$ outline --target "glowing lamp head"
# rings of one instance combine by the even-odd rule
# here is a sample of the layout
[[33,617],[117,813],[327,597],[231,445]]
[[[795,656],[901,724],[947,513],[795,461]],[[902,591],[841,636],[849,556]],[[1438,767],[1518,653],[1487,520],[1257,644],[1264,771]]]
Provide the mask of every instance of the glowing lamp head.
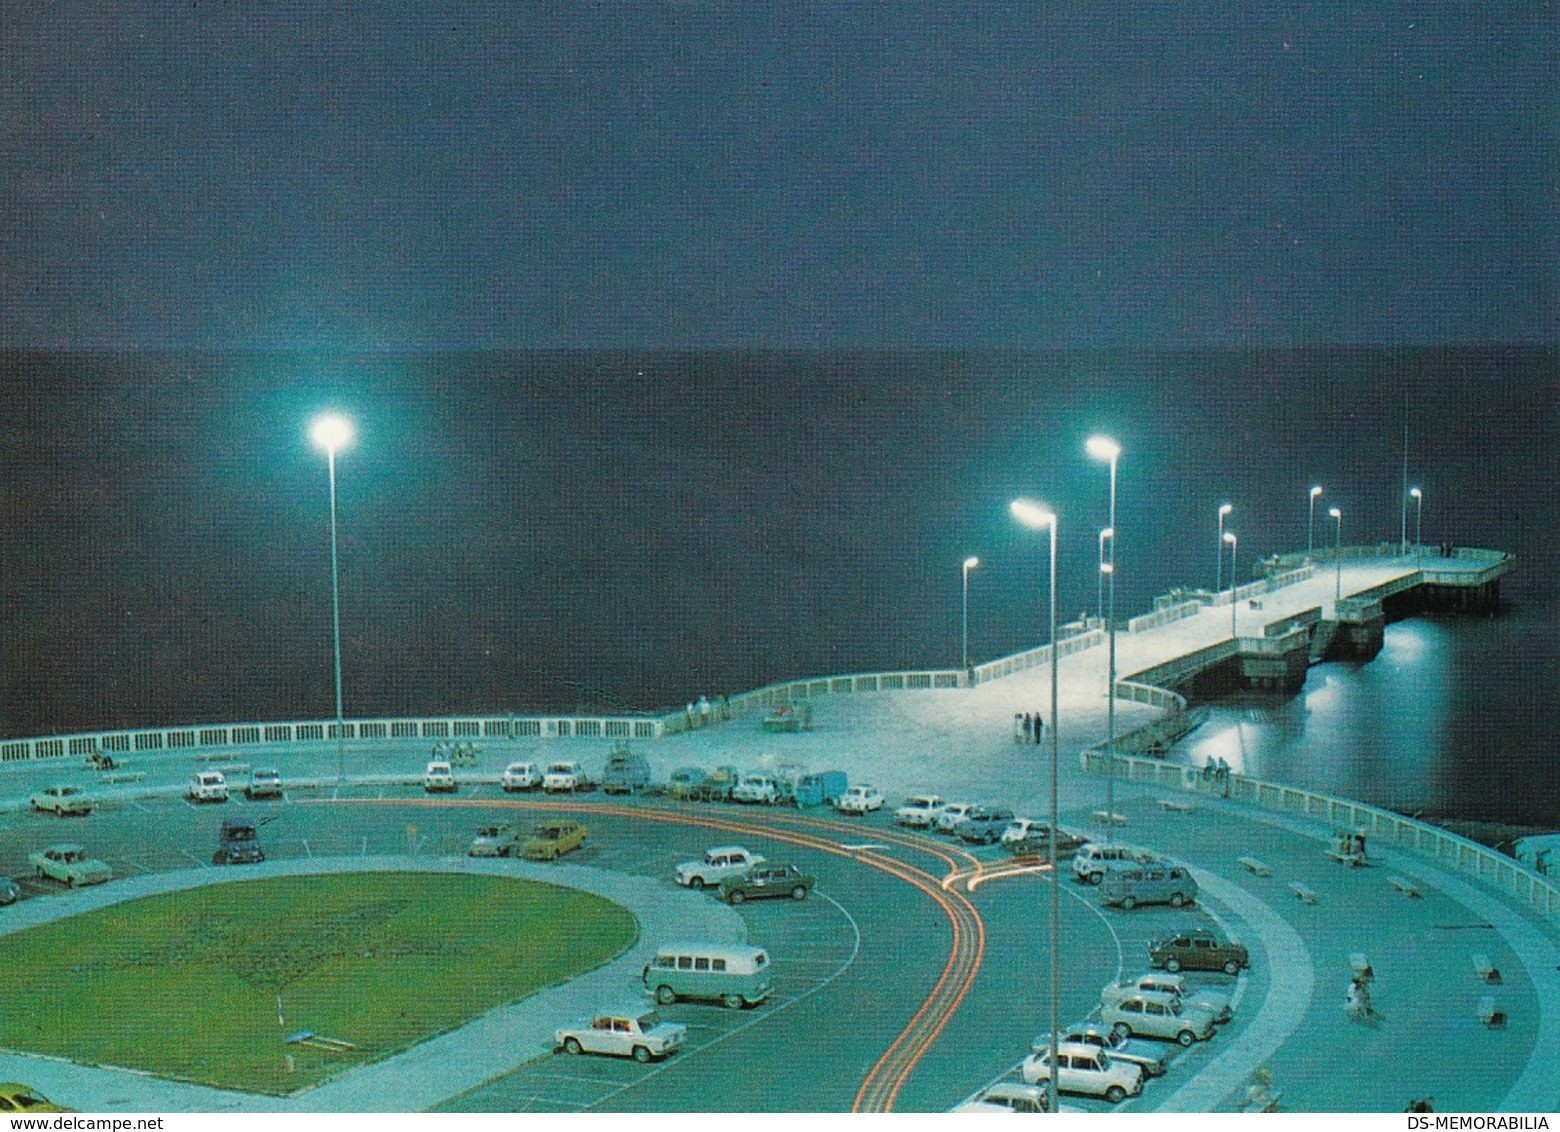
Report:
[[1094,459],[1113,462],[1120,456],[1120,447],[1115,441],[1108,437],[1101,435],[1095,435],[1088,438],[1086,442],[1086,451]]
[[1223,538],[1224,542],[1234,545],[1237,541],[1236,535],[1232,532],[1225,532]]
[[1218,515],[1221,517],[1225,516],[1231,513],[1233,509],[1233,504],[1225,503],[1218,508]]
[[966,570],[974,569],[980,565],[978,557],[972,556],[965,559],[962,567]]
[[1011,513],[1021,524],[1034,530],[1054,529],[1056,524],[1056,515],[1041,504],[1026,498],[1020,498],[1013,501],[1010,506]]
[[354,430],[350,421],[338,414],[328,413],[315,418],[310,428],[310,439],[319,447],[332,454],[351,443],[354,437]]
[[1329,509],[1328,514],[1336,520],[1341,520],[1341,512],[1339,508],[1335,507]]
[[1410,496],[1416,500],[1422,500],[1422,491],[1417,487],[1415,487],[1410,490]]
[[1319,485],[1311,487],[1309,495],[1313,499],[1323,493],[1323,488]]
[[1113,564],[1106,562],[1101,562],[1099,565],[1099,570],[1102,575],[1108,575],[1113,574],[1114,569]]

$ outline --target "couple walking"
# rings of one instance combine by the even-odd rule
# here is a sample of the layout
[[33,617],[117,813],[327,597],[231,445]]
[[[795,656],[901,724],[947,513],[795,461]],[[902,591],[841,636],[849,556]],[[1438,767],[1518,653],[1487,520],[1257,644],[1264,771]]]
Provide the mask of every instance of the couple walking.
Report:
[[1044,729],[1044,720],[1038,711],[1033,713],[1015,713],[1014,720],[1014,743],[1025,743],[1032,742],[1038,745],[1042,740]]

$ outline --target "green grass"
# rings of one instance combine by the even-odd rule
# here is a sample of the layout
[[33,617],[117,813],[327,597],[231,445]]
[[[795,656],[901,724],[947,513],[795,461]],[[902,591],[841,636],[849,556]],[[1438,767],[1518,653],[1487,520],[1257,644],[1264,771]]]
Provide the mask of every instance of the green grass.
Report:
[[[225,884],[137,900],[0,938],[0,1045],[251,1091],[285,1093],[319,1082],[357,1064],[373,1061],[615,958],[637,940],[638,924],[627,910],[594,895],[544,884],[495,877],[413,873],[320,875]],[[306,1030],[352,1042],[358,1048],[341,1054],[283,1043],[284,1036]],[[285,1054],[294,1057],[294,1072],[286,1072]],[[277,1022],[278,993],[286,1023]]]

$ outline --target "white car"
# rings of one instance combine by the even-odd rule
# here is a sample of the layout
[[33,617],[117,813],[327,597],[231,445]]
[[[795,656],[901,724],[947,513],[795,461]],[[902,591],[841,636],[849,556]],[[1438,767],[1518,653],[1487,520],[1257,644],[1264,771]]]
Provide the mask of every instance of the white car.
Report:
[[675,867],[674,880],[681,886],[701,889],[707,886],[717,886],[724,877],[741,874],[750,866],[765,860],[764,856],[752,852],[741,846],[717,846],[707,850],[702,861],[683,862]]
[[883,794],[870,785],[862,784],[849,787],[836,803],[837,810],[842,813],[854,813],[861,814],[882,809],[885,802]]
[[271,798],[284,798],[284,788],[279,771],[272,767],[257,767],[252,771],[250,781],[245,790],[245,796],[250,799]]
[[754,804],[775,804],[779,795],[779,788],[774,778],[764,774],[749,774],[743,776],[732,790],[731,797],[733,801]]
[[457,790],[457,786],[450,763],[445,761],[432,761],[427,764],[423,781],[423,787],[427,793],[446,792],[452,793]]
[[47,786],[31,796],[30,803],[33,809],[40,812],[48,811],[60,816],[90,814],[95,805],[95,801],[78,786],[61,784]]
[[655,1010],[638,1007],[598,1012],[593,1018],[555,1031],[555,1044],[570,1054],[593,1053],[632,1057],[641,1063],[670,1054],[684,1043],[687,1033],[687,1025],[663,1021]]
[[907,798],[903,804],[894,812],[894,821],[899,824],[915,828],[927,828],[934,822],[936,813],[944,803],[942,797],[935,795],[914,795]]
[[[1099,1096],[1114,1104],[1141,1092],[1144,1072],[1140,1066],[1114,1059],[1100,1047],[1083,1043],[1060,1042],[1057,1061],[1058,1087],[1061,1091]],[[1049,1043],[1039,1053],[1033,1053],[1022,1063],[1021,1074],[1026,1083],[1035,1084],[1049,1080],[1051,1070]]]
[[542,785],[543,777],[537,765],[530,762],[514,762],[507,766],[500,779],[500,786],[506,793],[533,789]]
[[186,792],[186,797],[193,802],[223,802],[229,799],[229,791],[224,775],[217,771],[202,771],[193,775]]
[[952,833],[959,821],[963,820],[974,807],[971,803],[947,802],[937,811],[933,828],[942,833]]
[[[1166,1072],[1168,1065],[1166,1056],[1158,1044],[1111,1033],[1103,1027],[1090,1023],[1076,1023],[1061,1030],[1060,1039],[1063,1043],[1080,1043],[1101,1047],[1115,1060],[1139,1065],[1144,1071],[1146,1078],[1161,1076]],[[1037,1035],[1031,1045],[1032,1052],[1040,1053],[1049,1048],[1050,1034]]]
[[1129,1037],[1138,1035],[1176,1041],[1189,1047],[1194,1041],[1210,1039],[1215,1031],[1212,1013],[1185,1004],[1175,995],[1158,991],[1138,991],[1102,1009],[1101,1022],[1115,1033]]
[[579,763],[568,761],[549,764],[543,779],[543,790],[548,793],[567,791],[572,793],[587,788],[588,780]]
[[[949,1110],[954,1113],[999,1114],[1018,1113],[1044,1113],[1048,1111],[1048,1096],[1045,1086],[1024,1084],[1013,1082],[999,1082],[979,1094],[973,1099]],[[1070,1111],[1064,1107],[1061,1111]]]
[[46,876],[64,883],[71,887],[107,882],[112,876],[109,866],[102,861],[88,857],[84,848],[78,844],[57,844],[29,854],[28,860],[38,877]]
[[1207,1011],[1217,1024],[1229,1021],[1233,1012],[1229,995],[1217,990],[1199,987],[1188,988],[1185,976],[1154,971],[1148,971],[1134,978],[1107,985],[1101,992],[1102,1006],[1118,1001],[1137,991],[1158,991],[1176,996],[1184,1005]]

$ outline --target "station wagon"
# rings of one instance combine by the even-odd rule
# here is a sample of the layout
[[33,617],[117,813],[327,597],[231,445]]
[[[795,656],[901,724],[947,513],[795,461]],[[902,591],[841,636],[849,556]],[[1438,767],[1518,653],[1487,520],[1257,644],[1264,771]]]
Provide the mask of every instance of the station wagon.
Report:
[[730,903],[737,904],[745,900],[772,897],[788,897],[798,901],[804,900],[816,882],[814,877],[803,873],[795,865],[761,862],[742,873],[724,878],[720,883],[720,896]]
[[1249,965],[1248,949],[1242,944],[1226,940],[1209,930],[1198,928],[1150,942],[1148,952],[1150,965],[1173,973],[1183,969],[1220,971],[1233,976]]

